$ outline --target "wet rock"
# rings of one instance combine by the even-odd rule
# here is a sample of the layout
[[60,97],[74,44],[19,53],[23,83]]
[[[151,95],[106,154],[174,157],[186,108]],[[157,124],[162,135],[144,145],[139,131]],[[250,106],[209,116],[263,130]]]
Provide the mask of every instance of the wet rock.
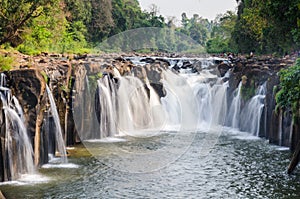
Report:
[[218,65],[218,70],[220,74],[221,77],[225,77],[224,76],[231,67],[227,64],[223,63],[222,63]]
[[193,63],[192,68],[192,72],[195,73],[200,72],[202,69],[202,62],[201,61],[197,61]]
[[144,58],[139,61],[142,62],[149,63],[150,64],[155,62],[155,59],[154,59],[150,57],[146,57],[148,58]]
[[44,79],[39,70],[35,69],[28,69],[24,70],[16,70],[7,72],[8,79],[8,83],[13,93],[19,101],[23,108],[25,119],[25,125],[27,128],[28,133],[31,140],[34,144],[35,162],[36,166],[48,160],[47,146],[41,144],[43,138],[41,134],[41,128],[43,121],[43,115],[46,108],[46,98],[45,93],[46,83]]

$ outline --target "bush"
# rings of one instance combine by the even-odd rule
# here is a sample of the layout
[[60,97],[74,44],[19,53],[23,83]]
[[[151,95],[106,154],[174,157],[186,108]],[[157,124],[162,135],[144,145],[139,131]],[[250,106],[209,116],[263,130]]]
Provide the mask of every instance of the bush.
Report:
[[293,113],[294,117],[298,116],[300,107],[300,59],[297,59],[295,65],[286,69],[281,70],[279,74],[280,76],[280,89],[277,93],[276,95],[277,109],[280,108],[291,108]]
[[13,57],[6,56],[4,55],[0,55],[0,71],[6,71],[11,70],[14,60]]

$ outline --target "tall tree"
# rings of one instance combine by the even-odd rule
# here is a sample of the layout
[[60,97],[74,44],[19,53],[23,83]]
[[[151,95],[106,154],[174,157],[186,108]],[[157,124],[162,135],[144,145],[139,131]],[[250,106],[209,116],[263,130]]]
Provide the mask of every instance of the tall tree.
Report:
[[112,4],[111,0],[99,0],[95,1],[91,1],[91,8],[92,6],[91,14],[91,18],[88,24],[87,25],[88,31],[90,35],[90,40],[94,42],[99,42],[104,38],[106,38],[109,34],[114,24],[112,13]]

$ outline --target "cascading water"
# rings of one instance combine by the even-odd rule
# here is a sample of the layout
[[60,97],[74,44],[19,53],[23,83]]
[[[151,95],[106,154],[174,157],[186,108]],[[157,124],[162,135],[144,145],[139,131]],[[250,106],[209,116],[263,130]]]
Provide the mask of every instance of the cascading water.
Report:
[[150,83],[148,86],[151,97],[149,99],[147,91],[142,81],[135,77],[130,76],[124,77],[118,76],[118,90],[117,87],[117,83],[106,74],[102,79],[98,80],[98,91],[96,95],[96,112],[100,128],[100,135],[92,137],[97,139],[101,138],[110,137],[121,134],[129,134],[133,135],[132,133],[138,130],[142,130],[154,128],[157,128],[163,120],[161,117],[160,108],[156,108],[160,106],[157,94],[151,88]]
[[249,100],[245,102],[243,106],[242,105],[242,100],[241,92],[242,82],[241,82],[238,87],[235,91],[235,95],[233,99],[231,104],[230,109],[227,115],[227,121],[226,125],[240,130],[243,131],[248,132],[256,136],[259,136],[260,124],[263,111],[265,106],[265,101],[264,103],[266,92],[266,84],[261,85],[257,90],[256,94]]
[[97,116],[100,124],[100,138],[109,137],[113,136],[117,134],[116,123],[116,100],[116,91],[115,87],[111,82],[108,75],[107,77],[107,75],[97,81],[98,85],[98,92],[96,98],[100,99],[99,100],[99,104],[97,103],[95,104],[99,106],[99,109],[98,114]]
[[23,111],[16,97],[11,95],[10,89],[6,88],[6,78],[4,74],[1,74],[0,94],[2,105],[3,110],[2,114],[4,114],[2,123],[4,123],[5,132],[4,145],[5,149],[2,154],[3,158],[3,180],[5,181],[10,180],[14,180],[20,178],[22,174],[33,174],[35,170],[33,159],[33,149],[26,128],[24,124],[24,120]]
[[[136,77],[130,76],[121,77],[115,70],[117,81],[106,74],[102,79],[98,80],[98,91],[96,95],[96,112],[100,128],[100,135],[91,137],[89,139],[98,139],[112,136],[120,134],[126,134],[135,135],[135,133],[146,130],[157,129],[162,130],[172,128],[172,130],[178,130],[182,131],[193,130],[201,128],[206,130],[212,125],[223,125],[226,112],[226,95],[228,84],[222,82],[222,80],[208,71],[203,71],[200,75],[192,74],[190,69],[182,75],[175,74],[170,70],[163,70],[162,74],[162,78],[159,83],[163,85],[166,93],[164,97],[159,98],[157,93],[152,87],[147,77],[144,77],[144,83]],[[206,69],[212,62],[203,60]]]
[[[226,126],[249,132],[257,136],[259,135],[261,117],[264,109],[265,89],[265,85],[260,86],[255,96],[245,102],[241,95],[242,81],[234,92],[234,96],[231,102],[227,102],[229,84],[221,78],[216,75],[215,68],[212,68],[213,60],[197,59],[188,59],[184,61],[178,59],[164,58],[170,63],[169,69],[162,69],[160,82],[166,94],[164,97],[159,98],[156,92],[152,87],[147,77],[142,77],[143,81],[133,76],[120,76],[114,68],[115,78],[105,75],[102,79],[98,80],[98,92],[98,118],[100,129],[100,136],[96,136],[97,139],[114,136],[120,134],[147,130],[152,129],[166,129],[172,126],[172,130],[178,130],[183,131],[191,129],[196,129],[207,130],[215,126]],[[174,73],[170,69],[181,66],[188,61],[199,64],[202,68],[200,72],[195,73],[189,68],[182,67],[179,74]],[[134,58],[134,63],[141,65],[139,67],[148,67],[145,63],[138,64],[140,59]]]
[[241,91],[242,83],[241,81],[237,89],[234,93],[235,95],[232,101],[228,115],[228,120],[229,126],[235,128],[239,128],[239,124],[241,109]]
[[[54,99],[54,98],[50,89],[47,85],[46,87],[46,91],[49,98],[50,104],[50,110],[54,121],[55,127],[55,134],[56,146],[58,151],[61,158],[61,162],[63,163],[67,163],[68,162],[67,158],[66,149],[64,141],[62,134],[62,131],[60,123],[59,117]],[[51,154],[54,155],[56,154]]]
[[161,99],[162,100],[162,104],[167,116],[167,120],[169,125],[179,125],[180,130],[186,130],[198,128],[198,117],[199,113],[198,106],[198,102],[194,94],[193,88],[188,84],[187,80],[183,77],[177,75],[169,70],[163,71],[163,84],[166,89],[167,93],[166,97]]
[[260,124],[262,114],[264,107],[264,101],[266,92],[265,91],[265,84],[258,88],[258,91],[255,96],[253,96],[250,100],[245,106],[245,107],[242,112],[240,117],[242,121],[246,121],[248,122],[240,122],[240,129],[244,131],[249,132],[256,136],[259,136]]

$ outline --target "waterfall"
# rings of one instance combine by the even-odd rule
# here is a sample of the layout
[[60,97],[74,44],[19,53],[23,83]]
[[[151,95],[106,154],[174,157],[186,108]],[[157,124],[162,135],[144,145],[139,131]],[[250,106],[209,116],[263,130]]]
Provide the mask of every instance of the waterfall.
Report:
[[236,91],[235,89],[234,95],[235,95],[232,101],[229,112],[228,116],[229,122],[229,126],[235,128],[239,128],[239,122],[241,110],[241,91],[242,83],[241,81],[238,87]]
[[107,75],[97,81],[98,85],[98,96],[96,96],[99,100],[99,106],[102,108],[99,108],[99,117],[98,115],[100,126],[100,138],[103,138],[113,136],[117,134],[116,123],[116,103],[115,105],[116,99],[116,91],[115,87],[111,82],[108,75],[107,77]]
[[5,124],[4,129],[5,136],[4,143],[3,157],[4,181],[9,180],[14,180],[18,178],[23,174],[33,174],[35,170],[33,158],[33,150],[31,142],[28,135],[27,130],[24,124],[24,120],[23,111],[16,97],[11,95],[10,89],[6,88],[6,78],[4,74],[1,74],[0,88],[0,96],[3,108],[4,119],[3,123]]
[[265,106],[266,84],[261,85],[257,90],[256,94],[250,99],[244,103],[243,107],[242,105],[242,101],[241,92],[242,81],[234,92],[235,95],[230,106],[229,113],[228,111],[226,125],[230,127],[238,129],[242,131],[248,132],[256,136],[259,136],[260,125],[261,121],[262,114]]
[[[68,160],[67,159],[66,149],[62,133],[59,117],[54,99],[54,98],[50,89],[47,84],[46,89],[46,91],[49,98],[50,104],[50,110],[52,114],[54,122],[55,128],[55,134],[56,146],[58,151],[61,158],[62,163],[67,163]],[[54,155],[56,154],[51,154]]]
[[[227,126],[259,136],[261,117],[264,109],[266,90],[266,84],[260,86],[255,95],[247,101],[243,100],[241,95],[242,81],[234,92],[231,101],[227,101],[229,94],[229,83],[226,79],[231,75],[227,71],[227,78],[221,78],[217,76],[216,68],[212,66],[214,62],[210,59],[189,59],[165,58],[169,63],[169,69],[159,68],[160,78],[159,82],[162,86],[166,95],[160,98],[150,84],[149,79],[153,71],[148,73],[141,73],[148,75],[138,78],[130,75],[126,76],[119,75],[118,70],[114,67],[115,78],[107,75],[97,81],[96,109],[100,134],[93,137],[87,137],[87,139],[98,139],[120,135],[129,135],[133,136],[137,133],[152,130],[166,130],[170,129],[180,131],[196,130],[197,129],[206,131],[213,127],[222,126]],[[126,58],[143,68],[147,71],[150,67],[145,63],[141,62],[141,58]],[[196,63],[202,68],[196,72],[188,66],[182,67],[187,63]],[[171,69],[175,66],[181,67],[178,73],[174,73]],[[157,70],[154,67],[150,70]]]
[[195,97],[193,88],[185,78],[181,76],[177,75],[169,70],[163,71],[163,84],[166,89],[167,93],[165,98],[162,98],[162,104],[167,116],[168,120],[167,119],[169,125],[176,125],[179,129],[184,131],[186,130],[198,128],[198,115],[199,117],[198,101]]
[[[264,106],[265,94],[266,94],[265,89],[265,84],[259,87],[257,92],[255,96],[253,96],[245,106],[241,114],[241,130],[249,132],[256,136],[259,136],[260,124],[261,118],[263,111],[265,104]],[[246,121],[248,122],[243,122]]]

